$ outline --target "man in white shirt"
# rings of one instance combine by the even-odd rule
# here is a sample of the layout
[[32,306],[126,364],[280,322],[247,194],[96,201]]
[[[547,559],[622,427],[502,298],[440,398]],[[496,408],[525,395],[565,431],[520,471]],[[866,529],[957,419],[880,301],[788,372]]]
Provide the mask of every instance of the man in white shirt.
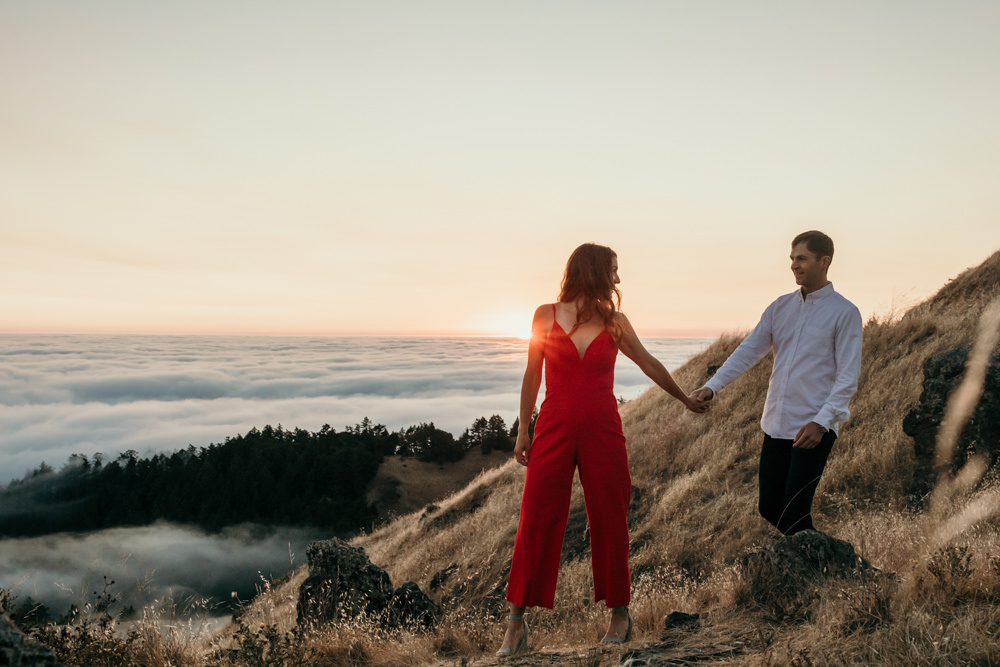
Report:
[[785,535],[812,528],[811,503],[841,423],[850,418],[849,403],[857,388],[861,360],[862,322],[858,308],[834,290],[827,276],[834,250],[831,238],[817,230],[802,233],[792,241],[791,268],[800,290],[778,298],[764,312],[759,323],[702,389],[696,390],[691,397],[706,403],[773,349],[775,359],[761,423],[765,435],[759,465],[759,512]]

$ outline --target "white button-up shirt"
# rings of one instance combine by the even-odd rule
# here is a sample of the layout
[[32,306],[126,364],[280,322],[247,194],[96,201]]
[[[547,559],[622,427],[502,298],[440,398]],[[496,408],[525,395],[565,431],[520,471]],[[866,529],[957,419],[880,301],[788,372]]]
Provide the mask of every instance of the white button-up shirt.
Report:
[[835,291],[832,283],[803,297],[801,290],[779,297],[764,312],[759,323],[705,386],[716,394],[774,349],[774,363],[761,423],[763,431],[774,439],[794,439],[801,428],[811,421],[837,432],[839,424],[850,418],[849,403],[856,390],[860,371],[862,339],[862,321],[858,308]]

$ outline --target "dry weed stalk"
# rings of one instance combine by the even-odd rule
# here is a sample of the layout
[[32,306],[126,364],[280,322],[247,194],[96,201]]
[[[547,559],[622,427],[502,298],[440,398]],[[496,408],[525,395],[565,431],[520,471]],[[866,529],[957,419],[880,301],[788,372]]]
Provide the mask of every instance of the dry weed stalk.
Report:
[[981,396],[991,356],[1000,339],[1000,298],[996,298],[986,307],[981,315],[977,339],[968,359],[963,379],[949,399],[943,420],[937,436],[935,465],[938,472],[938,482],[931,494],[930,510],[925,531],[928,537],[926,545],[930,553],[937,550],[961,533],[1000,510],[1000,488],[985,489],[966,503],[964,507],[956,507],[963,497],[973,489],[986,472],[986,464],[981,457],[974,457],[953,477],[948,472],[961,431],[975,409]]

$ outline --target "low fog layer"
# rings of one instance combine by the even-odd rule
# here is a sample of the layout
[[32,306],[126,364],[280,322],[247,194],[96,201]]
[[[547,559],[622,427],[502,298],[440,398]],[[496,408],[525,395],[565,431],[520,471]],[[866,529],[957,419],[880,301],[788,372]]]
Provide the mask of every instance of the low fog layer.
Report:
[[[385,337],[320,338],[262,337],[0,335],[0,341],[0,485],[21,476],[44,461],[58,470],[72,453],[104,453],[108,459],[131,449],[142,455],[222,442],[227,438],[267,424],[317,431],[326,423],[339,431],[368,417],[395,430],[425,421],[458,435],[478,417],[499,414],[510,424],[516,415],[527,341],[495,338]],[[706,346],[705,339],[648,339],[645,344],[669,368],[675,368]],[[651,385],[631,361],[621,357],[617,368],[616,395],[632,399]]]
[[192,600],[212,600],[207,605],[215,615],[226,613],[234,602],[233,593],[246,602],[264,581],[280,578],[295,566],[306,563],[305,548],[309,542],[331,536],[298,529],[266,529],[246,526],[227,529],[216,536],[174,525],[158,524],[140,528],[114,529],[81,535],[59,534],[36,538],[0,540],[0,588],[12,590],[21,604],[29,597],[44,604],[58,617],[72,605],[82,608],[95,601],[93,592],[103,593],[104,577],[116,582],[111,591],[122,596],[122,602],[138,610],[150,605],[157,606],[173,600],[180,608]]

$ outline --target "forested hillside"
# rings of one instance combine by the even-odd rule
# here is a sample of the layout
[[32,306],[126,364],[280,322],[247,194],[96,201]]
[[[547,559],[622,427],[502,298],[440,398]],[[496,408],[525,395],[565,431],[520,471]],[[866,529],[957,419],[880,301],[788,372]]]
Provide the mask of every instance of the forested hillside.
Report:
[[485,451],[511,448],[511,434],[500,416],[480,417],[459,439],[427,422],[393,432],[367,419],[340,432],[327,425],[317,432],[268,426],[226,439],[223,443],[142,458],[133,450],[107,461],[101,454],[74,454],[59,472],[44,464],[0,491],[0,537],[31,536],[67,531],[93,531],[112,527],[145,525],[160,520],[193,525],[212,531],[244,522],[317,527],[346,536],[371,525],[377,518],[376,508],[365,501],[367,491],[385,456],[396,454],[439,463],[461,460],[473,446]]

